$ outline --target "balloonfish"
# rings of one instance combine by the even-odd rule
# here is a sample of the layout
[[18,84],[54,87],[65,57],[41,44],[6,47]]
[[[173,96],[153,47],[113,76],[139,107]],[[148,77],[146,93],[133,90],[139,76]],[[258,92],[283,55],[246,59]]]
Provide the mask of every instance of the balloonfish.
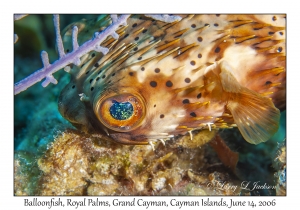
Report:
[[[168,23],[142,15],[131,15],[126,26],[120,26],[117,31],[119,39],[110,36],[100,45],[108,48],[109,52],[105,55],[94,51],[89,53],[82,57],[80,66],[71,65],[70,82],[62,91],[58,103],[60,113],[78,129],[91,134],[101,134],[123,144],[147,144],[159,140],[165,140],[197,130],[206,129],[224,129],[237,127],[246,141],[253,144],[264,142],[271,138],[279,128],[280,110],[285,110],[286,78],[285,29],[286,19],[285,15],[180,15],[181,19],[172,23]],[[77,25],[79,29],[78,40],[83,42],[91,38],[91,32],[104,30],[112,21],[109,15],[103,15],[96,20],[83,20],[73,24],[66,29],[64,38],[65,46],[71,46],[72,25]]]

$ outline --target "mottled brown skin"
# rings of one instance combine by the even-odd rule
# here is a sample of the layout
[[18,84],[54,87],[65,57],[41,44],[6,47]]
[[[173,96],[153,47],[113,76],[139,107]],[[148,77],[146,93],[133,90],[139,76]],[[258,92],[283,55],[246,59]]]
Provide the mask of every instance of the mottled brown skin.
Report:
[[[278,109],[285,109],[285,20],[284,15],[276,15],[276,21],[272,15],[182,15],[182,20],[178,22],[168,23],[153,20],[142,15],[136,15],[128,19],[128,26],[120,28],[117,32],[121,37],[116,41],[110,36],[101,45],[110,48],[110,52],[105,55],[93,52],[81,58],[82,63],[79,67],[73,66],[71,73],[71,80],[61,93],[59,100],[59,110],[63,116],[79,129],[89,133],[99,133],[107,135],[117,142],[128,144],[147,144],[158,139],[166,140],[180,134],[185,134],[194,130],[238,127],[247,142],[255,144],[266,141],[277,131],[280,113]],[[124,127],[125,120],[120,120],[120,125],[109,126],[111,122],[102,115],[110,110],[99,110],[100,105],[107,99],[114,101],[114,96],[119,100],[124,93],[140,99],[137,105],[142,109],[142,114],[137,114],[131,126]],[[83,22],[82,30],[94,27],[91,23]],[[86,35],[78,33],[80,38],[84,40]],[[68,40],[68,33],[63,40]],[[110,24],[108,16],[105,21]],[[127,101],[117,101],[121,103]]]

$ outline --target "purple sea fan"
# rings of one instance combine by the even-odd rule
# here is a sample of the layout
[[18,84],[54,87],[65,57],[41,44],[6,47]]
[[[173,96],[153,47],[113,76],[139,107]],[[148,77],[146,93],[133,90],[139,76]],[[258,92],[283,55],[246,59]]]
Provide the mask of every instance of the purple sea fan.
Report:
[[66,66],[72,63],[76,65],[80,65],[80,57],[84,55],[93,50],[106,54],[109,50],[100,46],[100,45],[110,34],[113,38],[118,39],[118,35],[114,31],[121,25],[126,25],[126,20],[131,15],[121,15],[118,19],[116,15],[112,15],[113,23],[100,33],[96,32],[93,38],[80,46],[78,45],[77,38],[78,30],[77,26],[74,26],[72,35],[73,45],[73,51],[65,55],[60,33],[59,22],[59,15],[54,15],[54,23],[56,34],[56,41],[58,49],[59,55],[59,59],[52,64],[49,63],[48,55],[46,51],[42,51],[41,56],[43,64],[43,67],[24,79],[14,85],[14,93],[15,95],[25,90],[31,86],[45,78],[46,78],[42,85],[44,88],[50,83],[57,84],[57,80],[51,75],[64,67],[67,72],[70,69]]

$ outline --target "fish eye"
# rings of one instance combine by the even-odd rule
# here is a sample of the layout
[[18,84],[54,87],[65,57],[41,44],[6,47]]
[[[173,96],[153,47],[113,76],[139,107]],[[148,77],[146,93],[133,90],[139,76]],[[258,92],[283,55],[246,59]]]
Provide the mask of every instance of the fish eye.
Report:
[[115,94],[100,98],[96,103],[94,107],[94,111],[98,119],[103,125],[112,130],[120,132],[127,132],[132,130],[136,128],[142,121],[145,115],[145,104],[143,99],[139,96],[134,94],[128,93],[119,94],[119,95]]
[[120,103],[114,100],[112,105],[111,106],[109,110],[112,117],[117,120],[128,120],[131,116],[132,118],[133,112],[133,107],[131,103],[129,102],[120,102]]

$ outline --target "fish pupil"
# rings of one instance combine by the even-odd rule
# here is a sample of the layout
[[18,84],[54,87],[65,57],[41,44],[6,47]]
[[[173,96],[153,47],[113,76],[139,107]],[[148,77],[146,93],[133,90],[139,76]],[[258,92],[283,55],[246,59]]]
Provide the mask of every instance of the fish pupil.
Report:
[[113,105],[110,108],[110,112],[111,116],[117,120],[126,120],[130,118],[133,114],[133,107],[131,103],[129,102],[122,102],[120,103],[116,101],[113,101]]

